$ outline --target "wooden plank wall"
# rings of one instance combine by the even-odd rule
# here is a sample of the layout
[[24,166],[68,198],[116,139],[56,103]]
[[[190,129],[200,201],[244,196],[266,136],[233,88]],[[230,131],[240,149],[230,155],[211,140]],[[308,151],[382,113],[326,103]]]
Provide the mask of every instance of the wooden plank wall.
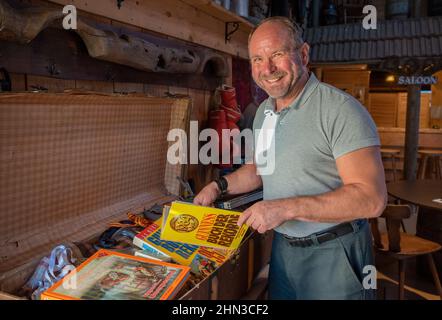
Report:
[[[375,122],[378,127],[394,127],[405,128],[406,120],[407,98],[407,93],[403,92],[398,93],[386,92],[384,93],[370,93],[369,105],[368,109]],[[427,93],[421,93],[420,121],[419,128],[430,128],[430,104],[431,94]]]
[[328,69],[324,68],[322,76],[323,81],[343,90],[351,94],[354,88],[358,86],[363,86],[368,88],[369,83],[370,71],[366,70],[350,70],[334,68],[332,69]]
[[[382,147],[387,148],[391,148],[399,150],[400,152],[396,159],[396,168],[398,175],[396,176],[402,178],[404,162],[405,131],[405,128],[378,127],[378,131]],[[442,150],[442,130],[424,128],[419,130],[419,141],[418,145],[419,149],[433,149]],[[391,181],[393,179],[392,170],[392,161],[387,157],[383,159],[384,167],[387,181]]]
[[340,68],[324,68],[322,71],[322,81],[332,85],[352,95],[360,101],[364,106],[368,107],[368,96],[370,76],[370,70],[352,70]]
[[369,111],[375,122],[378,127],[396,127],[397,125],[398,98],[396,93],[371,93],[370,96]]
[[[427,93],[421,93],[420,117],[419,124],[419,128],[430,128],[430,104],[431,94]],[[407,98],[407,93],[398,93],[399,99],[398,103],[397,120],[397,127],[405,128],[406,124],[406,120]]]

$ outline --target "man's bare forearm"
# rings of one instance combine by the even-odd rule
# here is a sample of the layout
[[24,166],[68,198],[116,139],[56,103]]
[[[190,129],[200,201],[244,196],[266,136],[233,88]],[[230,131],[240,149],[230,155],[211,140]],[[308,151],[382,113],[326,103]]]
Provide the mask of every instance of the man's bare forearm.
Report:
[[382,190],[370,190],[361,185],[354,184],[345,185],[333,191],[319,195],[313,196],[307,196],[277,200],[282,202],[281,205],[287,209],[287,220],[296,220],[312,222],[330,222],[330,223],[354,220],[356,218],[370,218],[379,216],[385,208],[386,200],[386,193]]
[[225,177],[228,182],[228,186],[227,193],[232,195],[244,193],[252,191],[262,186],[262,181],[261,176],[257,175],[256,166],[253,164],[246,164],[234,172],[226,176]]

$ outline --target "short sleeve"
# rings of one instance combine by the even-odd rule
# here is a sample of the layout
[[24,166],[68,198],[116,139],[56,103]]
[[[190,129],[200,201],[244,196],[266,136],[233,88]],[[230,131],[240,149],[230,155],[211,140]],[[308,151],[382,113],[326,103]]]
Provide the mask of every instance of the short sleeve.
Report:
[[334,158],[336,159],[350,152],[363,148],[371,146],[380,146],[380,141],[376,126],[372,118],[366,109],[355,99],[350,97],[343,103],[335,108],[331,108],[328,117],[328,136]]

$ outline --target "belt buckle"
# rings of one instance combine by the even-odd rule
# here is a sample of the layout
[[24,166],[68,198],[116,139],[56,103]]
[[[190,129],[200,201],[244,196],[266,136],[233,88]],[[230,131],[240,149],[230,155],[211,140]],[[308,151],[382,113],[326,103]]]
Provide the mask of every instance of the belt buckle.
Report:
[[303,248],[307,247],[309,246],[307,242],[307,239],[303,238],[302,238],[300,242],[300,246]]
[[301,247],[303,247],[302,240],[300,239],[295,239],[294,244],[294,246]]
[[291,237],[287,235],[284,235],[284,237],[288,242],[290,246],[301,246],[300,243],[300,239],[295,237]]
[[304,248],[308,246],[307,242],[305,238],[299,238],[294,240],[294,245],[300,247]]
[[288,241],[291,246],[300,247],[304,248],[309,246],[312,245],[308,243],[309,238],[303,237],[299,238],[295,237],[290,237],[286,235],[284,235],[284,238]]
[[318,243],[321,243],[319,244],[338,238],[338,235],[336,233],[332,232],[325,232],[317,236]]
[[296,239],[291,239],[289,242],[291,246],[299,247],[301,246],[301,242],[300,239],[298,239],[294,238]]

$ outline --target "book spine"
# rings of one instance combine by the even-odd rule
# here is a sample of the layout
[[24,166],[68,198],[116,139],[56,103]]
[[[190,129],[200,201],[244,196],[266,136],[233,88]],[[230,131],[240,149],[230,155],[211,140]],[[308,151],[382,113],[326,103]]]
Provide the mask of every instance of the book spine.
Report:
[[157,249],[138,237],[134,237],[133,242],[134,245],[148,252],[157,257],[162,257],[167,259],[171,259],[171,257],[165,254],[161,251]]
[[137,256],[152,259],[159,261],[167,262],[171,262],[172,260],[171,258],[162,254],[158,254],[150,251],[142,250],[138,250],[134,252],[135,256]]

